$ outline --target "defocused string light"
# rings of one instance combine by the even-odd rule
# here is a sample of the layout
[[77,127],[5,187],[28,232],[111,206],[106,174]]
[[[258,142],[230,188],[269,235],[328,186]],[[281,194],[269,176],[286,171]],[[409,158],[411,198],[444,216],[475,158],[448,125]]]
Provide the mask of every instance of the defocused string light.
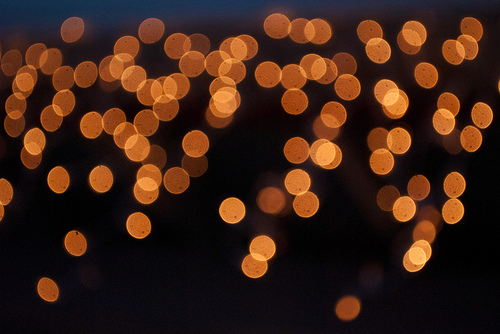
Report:
[[57,284],[51,279],[47,277],[42,277],[38,282],[37,286],[37,290],[39,297],[48,302],[54,302],[58,300],[59,296],[59,289]]
[[346,322],[351,321],[357,318],[361,310],[361,303],[358,297],[351,295],[347,295],[340,298],[337,302],[335,306],[335,313],[337,317],[341,320]]
[[61,194],[65,192],[68,188],[70,183],[70,179],[69,174],[65,168],[61,166],[56,166],[50,170],[47,176],[47,183],[50,188],[54,193]]
[[234,197],[230,197],[223,200],[219,208],[219,214],[222,219],[227,223],[232,224],[238,223],[246,216],[246,211],[244,203],[239,199]]
[[82,233],[78,231],[74,230],[67,233],[64,239],[64,246],[66,250],[70,255],[78,257],[84,255],[87,249],[87,243],[86,239]]
[[62,39],[67,43],[73,43],[79,40],[83,34],[85,29],[85,25],[83,20],[78,17],[72,17],[65,20],[61,26],[60,33]]

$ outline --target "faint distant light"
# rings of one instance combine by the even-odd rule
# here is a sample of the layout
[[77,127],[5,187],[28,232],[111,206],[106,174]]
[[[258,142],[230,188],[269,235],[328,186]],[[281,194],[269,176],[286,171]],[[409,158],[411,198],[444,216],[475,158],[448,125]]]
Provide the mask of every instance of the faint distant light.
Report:
[[140,134],[134,134],[127,139],[124,149],[127,157],[132,161],[138,162],[142,161],[149,155],[150,145],[149,140],[144,136]]
[[259,278],[263,276],[267,272],[268,268],[267,262],[264,258],[258,259],[251,254],[247,254],[243,259],[241,264],[241,268],[243,272],[247,277],[252,278]]
[[339,319],[346,322],[351,321],[357,318],[361,310],[361,304],[360,300],[356,296],[350,295],[346,295],[338,300],[335,306],[335,313]]
[[387,138],[389,131],[383,128],[379,127],[372,129],[369,133],[367,137],[367,143],[369,148],[372,152],[378,149],[388,149],[387,142]]
[[463,217],[464,213],[464,207],[462,203],[459,199],[455,198],[450,198],[452,199],[447,200],[443,206],[442,209],[442,213],[443,219],[446,223],[451,224],[455,224],[460,221]]
[[60,116],[66,116],[70,114],[73,110],[75,106],[76,102],[74,94],[69,90],[61,90],[55,94],[52,100],[52,104],[57,106],[59,108],[54,108],[55,113],[60,113]]
[[430,191],[430,184],[427,178],[423,175],[419,174],[420,175],[414,175],[407,184],[407,188],[408,194],[412,199],[416,201],[420,201],[424,199],[429,195]]
[[364,44],[368,43],[369,40],[373,38],[382,38],[383,36],[383,31],[381,27],[376,21],[370,20],[364,20],[358,25],[357,30],[357,34],[359,38]]
[[442,137],[442,142],[443,146],[449,154],[457,154],[461,152],[463,148],[460,142],[460,137],[461,131],[460,131],[455,128],[451,133]]
[[78,65],[75,69],[74,74],[74,78],[75,82],[79,87],[83,88],[87,88],[94,84],[97,78],[98,74],[98,69],[95,63],[91,61],[84,61]]
[[486,128],[490,125],[493,119],[493,112],[490,106],[485,103],[481,102],[477,102],[473,107],[471,112],[471,116],[472,120],[477,127],[481,129],[485,129]]
[[347,117],[347,113],[345,107],[341,103],[333,101],[328,102],[322,107],[320,115],[321,115],[321,119],[326,126],[333,128],[338,128],[345,123]]
[[384,148],[380,148],[373,151],[370,157],[370,166],[372,170],[375,174],[381,175],[385,175],[391,172],[394,166],[394,158],[391,152]]
[[390,59],[391,53],[391,48],[388,42],[381,38],[372,38],[366,43],[365,47],[365,51],[369,59],[375,63],[380,64],[386,63]]
[[219,215],[226,223],[233,224],[240,222],[245,216],[246,212],[245,206],[243,202],[237,198],[234,197],[230,197],[223,200],[219,208]]
[[394,186],[390,185],[385,185],[378,191],[377,196],[377,203],[380,209],[384,211],[390,212],[393,210],[394,202],[400,197],[400,193],[398,189]]
[[293,88],[291,89],[287,89],[283,95],[281,101],[284,110],[289,114],[294,115],[298,115],[302,113],[307,109],[309,102],[307,95],[302,90]]
[[199,130],[194,130],[187,133],[184,137],[182,141],[182,147],[184,151],[188,156],[195,157],[200,157],[205,154],[208,150],[209,146],[209,140],[205,133]]
[[424,25],[417,21],[407,21],[403,26],[401,32],[403,37],[408,44],[415,47],[421,47],[425,42],[427,38],[427,33],[426,29]]
[[37,287],[37,291],[40,297],[44,300],[48,302],[56,302],[59,296],[59,289],[56,283],[51,279],[46,277],[42,277],[38,282]]
[[460,35],[457,39],[458,42],[463,46],[464,50],[464,58],[467,60],[473,60],[477,56],[479,48],[477,42],[472,36],[466,35]]
[[81,256],[86,253],[87,247],[87,243],[86,239],[83,234],[75,230],[74,230],[67,233],[64,239],[64,245],[67,252],[71,255],[76,257]]
[[105,112],[102,119],[103,127],[104,131],[109,135],[113,135],[118,125],[119,125],[126,122],[126,116],[124,112],[120,109],[118,108],[111,108]]
[[307,191],[298,195],[297,195],[293,201],[293,208],[296,214],[300,217],[305,218],[309,218],[315,215],[319,208],[319,200],[317,196],[313,192]]
[[312,126],[314,133],[318,139],[325,139],[330,141],[338,137],[340,133],[340,127],[336,128],[329,127],[325,125],[325,124],[321,118],[321,116],[319,116],[314,119],[313,126]]
[[252,239],[250,244],[249,249],[250,254],[254,256],[258,260],[270,260],[274,255],[276,251],[276,246],[272,238],[263,234]]
[[13,197],[13,190],[12,186],[9,181],[1,177],[0,182],[0,203],[3,207],[9,204]]
[[154,18],[148,18],[141,23],[138,30],[138,35],[140,39],[143,43],[150,44],[154,43],[161,39],[164,33],[165,27],[162,21],[158,19]]
[[315,18],[317,19],[310,20],[306,25],[304,29],[305,34],[307,39],[314,44],[323,44],[329,41],[332,36],[332,28],[328,22],[319,18]]
[[25,128],[25,119],[23,115],[15,119],[10,117],[11,116],[7,115],[4,120],[4,127],[5,131],[10,137],[15,138],[21,135]]
[[275,86],[281,81],[282,77],[282,72],[280,68],[275,62],[265,61],[257,66],[255,72],[255,77],[259,85],[266,88],[270,88]]
[[40,68],[43,73],[47,75],[51,75],[61,66],[62,62],[62,55],[60,50],[56,48],[51,48],[43,52],[40,57]]
[[348,74],[341,74],[337,79],[334,85],[335,91],[339,97],[343,99],[348,101],[353,100],[358,97],[361,91],[361,85],[359,81],[355,76]]
[[62,39],[67,43],[72,43],[77,41],[82,36],[85,29],[84,21],[78,17],[72,17],[65,20],[61,26],[60,33]]
[[6,52],[1,58],[0,65],[3,72],[6,76],[11,76],[15,75],[20,68],[21,68],[23,60],[23,58],[21,54],[18,50],[13,49]]
[[414,72],[414,76],[416,81],[420,86],[424,88],[429,89],[433,88],[437,84],[438,78],[438,73],[436,68],[432,64],[425,62],[420,62],[415,68]]
[[104,58],[103,58],[99,64],[99,75],[101,79],[105,82],[112,82],[118,79],[118,78],[114,76],[111,72],[112,68],[111,63],[115,57],[115,56],[111,55]]
[[435,131],[442,135],[448,135],[454,130],[455,126],[455,118],[449,110],[445,109],[439,109],[434,113],[432,121]]
[[403,265],[405,269],[409,272],[416,272],[420,270],[424,267],[425,263],[425,262],[421,264],[417,264],[413,263],[410,259],[410,248],[405,254],[403,258]]
[[151,223],[148,217],[144,214],[140,212],[135,212],[130,215],[127,219],[126,224],[126,228],[129,234],[133,237],[137,239],[142,239],[146,237],[150,234],[151,230]]
[[466,151],[470,152],[474,152],[478,150],[482,143],[482,137],[481,133],[475,126],[469,125],[464,128],[461,133],[460,140],[462,146]]
[[441,229],[442,225],[442,214],[434,205],[430,204],[419,208],[418,213],[418,217],[417,217],[419,221],[426,220],[430,222],[434,225],[436,229],[436,234]]
[[105,193],[110,189],[113,184],[113,175],[111,171],[108,167],[103,165],[99,165],[92,170],[89,175],[89,183],[91,187],[95,192],[100,193]]
[[465,50],[463,45],[456,40],[449,39],[444,42],[442,48],[442,52],[443,56],[447,62],[454,65],[458,65],[462,63],[465,58]]
[[80,124],[80,128],[81,132],[86,138],[90,139],[94,139],[98,137],[101,133],[103,129],[103,124],[102,117],[98,112],[92,111],[85,114],[81,119]]
[[270,37],[276,39],[280,39],[286,37],[290,33],[291,29],[291,24],[288,18],[284,15],[280,13],[275,13],[268,16],[265,20],[263,26],[266,34]]
[[456,172],[450,172],[446,177],[443,183],[443,188],[447,196],[451,198],[456,198],[462,195],[465,190],[466,186],[466,181],[465,179],[460,173]]
[[430,243],[431,243],[435,240],[436,234],[436,229],[433,223],[427,220],[421,220],[415,227],[413,231],[413,240],[416,241],[420,240],[424,240]]
[[461,22],[460,28],[462,34],[471,36],[477,41],[478,41],[482,38],[483,34],[483,29],[482,25],[479,20],[476,19],[472,17],[465,17]]
[[65,168],[60,166],[56,166],[50,170],[47,176],[47,182],[49,187],[54,193],[61,194],[65,192],[68,188],[70,183],[70,178],[68,173]]
[[343,52],[334,55],[332,59],[336,66],[338,71],[338,75],[340,76],[344,74],[348,74],[353,75],[356,73],[357,69],[357,63],[355,59],[351,54]]
[[45,44],[41,43],[35,43],[28,48],[25,55],[25,60],[27,65],[30,65],[36,68],[36,69],[40,68],[40,58],[43,53],[43,52],[47,50]]
[[282,211],[285,206],[286,200],[284,193],[279,189],[275,187],[267,187],[258,192],[257,199],[257,203],[261,211],[271,214],[278,214]]
[[309,156],[309,144],[303,138],[299,137],[293,137],[288,140],[285,145],[283,150],[285,157],[290,163],[299,164],[307,160]]
[[207,122],[211,127],[219,129],[227,127],[232,122],[233,118],[233,114],[231,114],[227,117],[218,117],[221,115],[215,115],[211,108],[207,108],[205,114],[205,119]]
[[33,155],[37,155],[41,153],[45,147],[46,141],[45,135],[44,135],[43,131],[36,127],[31,129],[25,134],[24,139],[24,146],[29,153]]
[[205,155],[203,155],[199,157],[193,157],[186,155],[184,155],[182,159],[181,164],[182,168],[187,172],[190,177],[199,177],[201,176],[207,171],[208,167],[208,161]]
[[281,82],[285,89],[290,89],[294,88],[299,89],[303,87],[307,81],[306,73],[302,67],[296,64],[290,64],[283,67],[282,71]]
[[409,149],[412,142],[411,137],[408,131],[401,127],[397,127],[391,130],[390,130],[387,136],[387,145],[390,151],[395,154],[402,154],[406,153]]
[[301,169],[294,169],[287,173],[284,182],[284,184],[288,192],[293,195],[298,195],[303,194],[309,190],[311,184],[311,180],[309,174],[305,171]]
[[20,154],[21,161],[26,168],[30,169],[34,169],[38,167],[41,161],[42,157],[42,153],[35,155],[30,154],[27,150],[23,147]]
[[185,52],[190,51],[197,51],[201,53],[205,56],[209,53],[210,49],[210,41],[208,37],[200,33],[196,33],[188,36],[188,37],[184,42],[183,48]]
[[445,92],[440,95],[438,99],[437,104],[438,109],[445,109],[451,112],[453,116],[457,116],[458,113],[460,109],[460,102],[458,98],[452,93],[448,92]]
[[153,135],[157,130],[159,126],[159,119],[153,111],[149,109],[144,109],[137,113],[134,119],[133,123],[138,133],[146,137]]
[[161,146],[157,145],[151,145],[150,148],[148,156],[141,162],[144,164],[151,164],[155,166],[160,169],[162,169],[165,165],[167,160],[167,156],[165,151]]
[[393,209],[393,214],[396,220],[400,222],[406,222],[413,218],[416,212],[416,205],[414,201],[411,197],[407,196],[401,196],[394,202]]
[[167,191],[173,194],[180,194],[186,191],[190,183],[190,179],[188,174],[183,168],[179,167],[172,167],[165,172],[163,180],[163,184]]
[[303,44],[309,42],[309,40],[305,33],[305,29],[309,21],[310,20],[308,20],[304,18],[298,18],[292,21],[291,22],[291,29],[289,33],[289,37],[295,42],[301,44]]

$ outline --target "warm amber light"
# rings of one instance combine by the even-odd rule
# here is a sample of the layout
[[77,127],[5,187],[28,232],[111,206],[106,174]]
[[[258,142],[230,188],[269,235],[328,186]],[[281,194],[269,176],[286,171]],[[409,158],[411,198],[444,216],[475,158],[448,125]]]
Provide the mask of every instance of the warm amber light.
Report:
[[388,149],[387,142],[387,138],[389,131],[383,128],[379,127],[372,129],[369,133],[367,139],[367,143],[369,148],[372,152],[378,149]]
[[483,35],[483,29],[482,25],[479,20],[476,19],[472,17],[464,17],[466,18],[462,19],[460,27],[462,34],[472,36],[476,41],[480,41]]
[[460,173],[456,172],[450,172],[446,177],[443,183],[443,187],[445,192],[448,197],[452,198],[456,198],[462,195],[465,190],[466,186],[466,181],[465,179]]
[[[56,48],[48,49],[41,54],[39,62],[40,64],[40,68],[43,73],[47,75],[51,75],[61,66],[62,62],[62,55],[60,50]],[[5,59],[5,54],[4,57]],[[2,60],[3,62],[3,57]]]
[[24,139],[24,146],[29,153],[33,155],[37,155],[41,153],[45,147],[46,141],[45,135],[44,135],[43,131],[38,128],[34,128],[32,129],[31,129],[25,134]]
[[98,193],[103,193],[108,191],[111,187],[113,183],[113,175],[111,171],[108,167],[103,165],[99,165],[94,168],[89,175],[89,183],[92,189]]
[[302,113],[307,109],[309,102],[307,95],[302,90],[298,89],[287,89],[283,95],[281,101],[282,106],[287,113],[293,115],[298,115]]
[[270,37],[276,39],[280,39],[286,37],[290,33],[291,29],[291,24],[289,19],[284,15],[280,13],[275,13],[268,16],[265,20],[263,25],[265,33]]
[[77,17],[72,17],[65,20],[62,25],[60,31],[61,36],[63,40],[67,43],[72,43],[77,41],[83,34],[85,27],[84,22],[81,18]]
[[408,194],[412,199],[416,201],[420,201],[424,199],[429,195],[430,191],[430,183],[425,176],[420,174],[421,175],[416,175],[411,178],[407,185]]
[[460,35],[457,39],[458,42],[463,46],[464,50],[464,58],[467,60],[473,60],[477,56],[479,49],[477,42],[472,36],[466,35]]
[[35,43],[28,48],[25,55],[26,64],[32,66],[36,69],[39,69],[41,64],[40,63],[40,57],[47,49],[44,43]]
[[67,252],[71,255],[76,257],[81,256],[86,253],[87,247],[87,243],[86,239],[83,234],[75,230],[74,230],[67,233],[64,239],[64,246]]
[[163,184],[167,191],[173,194],[180,194],[186,191],[190,183],[190,179],[188,174],[183,168],[179,167],[172,167],[165,172],[163,180]]
[[268,266],[267,261],[263,258],[257,257],[251,254],[247,254],[243,259],[241,265],[242,270],[245,275],[250,278],[259,278],[263,276],[267,272]]
[[491,123],[493,119],[493,112],[490,106],[485,103],[481,102],[477,102],[473,107],[471,113],[471,117],[474,123],[478,128],[483,129],[487,128]]
[[98,69],[95,63],[91,61],[84,61],[77,66],[74,71],[74,80],[77,85],[82,88],[87,88],[94,84],[97,78],[98,74]]
[[451,224],[455,224],[460,221],[463,217],[464,213],[464,207],[462,203],[459,199],[455,198],[450,198],[452,199],[447,200],[443,206],[442,209],[442,213],[443,219],[446,223]]
[[142,239],[146,237],[150,234],[151,230],[151,223],[148,217],[144,214],[140,212],[135,212],[130,215],[127,219],[126,224],[126,228],[129,234],[133,237],[137,239]]
[[226,223],[233,224],[240,222],[245,216],[246,212],[245,206],[243,202],[237,198],[233,197],[229,197],[224,200],[221,204],[219,208],[219,214]]
[[194,130],[187,133],[184,137],[182,141],[182,147],[184,151],[187,155],[195,158],[200,157],[205,154],[208,150],[209,146],[209,140],[205,133],[199,130]]
[[415,227],[413,231],[413,239],[414,241],[423,240],[428,241],[426,242],[431,243],[435,240],[436,234],[436,229],[433,223],[427,220],[421,220]]
[[374,173],[381,175],[385,175],[391,172],[394,166],[394,158],[391,152],[384,148],[380,148],[373,151],[370,157],[370,166]]
[[435,131],[442,135],[448,135],[454,130],[455,126],[455,118],[449,110],[445,109],[439,109],[434,113],[432,121]]
[[408,151],[410,147],[412,142],[411,137],[408,131],[400,127],[397,127],[391,130],[390,130],[387,136],[387,145],[390,151],[395,154],[403,154]]
[[413,263],[410,259],[410,250],[408,250],[405,254],[403,258],[403,265],[405,269],[409,272],[416,272],[420,270],[424,267],[425,263],[417,264]]
[[348,74],[353,75],[356,73],[357,69],[357,63],[355,59],[351,54],[343,52],[335,54],[332,60],[335,64],[337,67],[339,76],[344,74]]
[[381,27],[376,21],[370,20],[364,20],[358,25],[357,30],[357,34],[359,38],[362,42],[366,44],[370,39],[377,38],[382,38],[383,36],[383,31]]
[[264,235],[260,235],[252,239],[249,248],[250,254],[254,256],[258,260],[270,260],[274,255],[276,251],[276,246],[273,240],[268,236]]
[[341,74],[337,79],[334,85],[335,91],[339,97],[343,99],[348,101],[353,100],[358,97],[361,91],[361,85],[358,79],[354,76],[350,74]]
[[422,46],[425,42],[427,37],[427,33],[426,29],[424,25],[417,21],[407,21],[404,25],[401,31],[403,37],[406,42],[410,45],[414,47],[418,47]]
[[271,88],[277,85],[281,81],[282,77],[282,73],[280,67],[274,62],[267,61],[258,65],[255,71],[255,77],[259,85],[266,88]]
[[335,308],[335,312],[338,318],[343,321],[351,321],[357,318],[361,310],[361,303],[359,299],[355,296],[351,295],[347,295],[339,299],[336,304]]
[[388,211],[389,212],[393,210],[394,202],[400,197],[400,193],[398,189],[394,186],[390,185],[385,185],[387,186],[384,186],[378,191],[377,196],[377,203],[380,209],[384,211]]
[[326,103],[323,107],[321,111],[321,118],[324,124],[329,127],[333,128],[337,128],[341,126],[345,123],[347,117],[347,113],[345,108],[340,102],[331,101]]
[[285,195],[282,190],[275,187],[266,187],[259,192],[257,196],[257,203],[261,211],[271,214],[278,214],[282,211],[285,206],[286,200]]
[[288,192],[293,195],[298,195],[303,194],[308,191],[311,184],[311,180],[309,174],[305,171],[301,169],[294,169],[287,173],[286,178],[285,176],[284,184]]
[[68,189],[70,182],[70,178],[68,173],[66,169],[60,166],[56,166],[48,173],[47,180],[48,185],[53,192],[59,194],[64,193]]
[[293,137],[288,140],[285,145],[283,151],[286,158],[290,163],[298,164],[302,163],[308,159],[309,155],[309,145],[306,140],[300,137]]
[[54,108],[54,111],[63,117],[69,115],[73,110],[75,106],[76,102],[74,94],[69,90],[62,90],[57,93],[54,96],[52,100],[52,104],[57,106],[59,108]]
[[313,192],[307,191],[304,193],[302,193],[296,196],[293,202],[293,208],[296,214],[300,217],[305,218],[309,218],[316,214],[319,208],[319,200],[317,196]]
[[154,18],[149,18],[144,20],[139,27],[138,31],[138,35],[140,39],[143,43],[150,44],[154,43],[161,39],[164,33],[165,27],[162,21],[158,19]]
[[83,116],[80,122],[80,128],[81,132],[86,138],[90,139],[94,139],[98,137],[101,133],[103,129],[103,123],[102,116],[98,113],[94,111],[88,113]]
[[199,157],[193,157],[186,155],[184,155],[182,159],[181,164],[182,168],[187,172],[190,177],[199,177],[201,176],[207,171],[208,167],[208,161],[205,155],[203,155]]
[[41,153],[37,155],[33,155],[31,154],[23,147],[20,154],[21,161],[26,168],[30,169],[34,169],[38,167],[42,159],[42,153]]
[[13,197],[13,188],[9,181],[1,177],[0,182],[0,203],[3,207],[9,204]]
[[440,109],[445,109],[451,112],[453,116],[457,116],[458,113],[460,109],[460,102],[458,98],[452,93],[448,92],[445,92],[440,95],[438,99],[437,106]]
[[289,89],[299,89],[303,87],[307,81],[306,71],[300,66],[296,64],[290,64],[283,67],[281,74],[281,82],[284,88]]
[[414,201],[411,197],[407,196],[401,196],[394,202],[393,209],[393,214],[396,220],[400,222],[406,222],[413,218],[416,212],[416,205]]
[[465,58],[465,49],[463,45],[456,40],[450,39],[444,42],[442,48],[442,52],[443,56],[447,62],[454,65],[458,65],[462,63]]
[[74,70],[69,66],[64,66],[60,67],[53,73],[52,78],[52,83],[54,88],[58,91],[64,90],[65,89],[69,89],[73,86],[74,82]]
[[44,300],[48,302],[56,302],[59,297],[59,289],[56,283],[51,279],[46,277],[42,277],[38,282],[37,287],[37,291],[40,297]]
[[369,59],[375,63],[380,64],[386,63],[390,59],[391,53],[391,48],[388,42],[381,38],[372,38],[366,43],[365,47],[365,51]]
[[437,84],[438,78],[438,73],[436,68],[431,64],[426,62],[422,62],[415,67],[414,74],[416,81],[420,86],[424,88],[429,89],[433,88]]
[[127,157],[132,161],[138,162],[142,161],[149,155],[150,145],[149,140],[141,134],[134,134],[128,138],[125,143],[124,149]]
[[464,149],[469,152],[473,152],[477,151],[480,147],[482,143],[482,135],[480,131],[475,126],[469,125],[464,128],[461,133],[460,137],[460,141]]

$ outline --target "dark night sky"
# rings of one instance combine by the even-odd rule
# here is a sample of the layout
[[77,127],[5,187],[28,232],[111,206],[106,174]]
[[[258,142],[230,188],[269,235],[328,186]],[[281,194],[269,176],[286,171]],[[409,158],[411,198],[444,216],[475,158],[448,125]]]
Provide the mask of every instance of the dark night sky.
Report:
[[[166,33],[158,44],[143,46],[138,63],[154,77],[179,71],[177,63],[163,55],[164,38],[173,32],[202,33],[210,38],[213,51],[225,37],[247,33],[259,42],[259,54],[247,63],[247,77],[238,87],[243,102],[229,128],[218,130],[210,128],[203,119],[211,78],[207,73],[191,80],[191,91],[180,102],[179,115],[170,123],[163,123],[150,141],[165,148],[168,168],[180,165],[182,136],[193,128],[203,130],[210,139],[208,173],[194,179],[185,194],[173,195],[161,187],[159,200],[147,206],[136,203],[131,192],[138,164],[131,163],[106,133],[93,140],[84,139],[77,128],[82,114],[92,110],[102,113],[115,106],[126,111],[129,122],[142,107],[133,95],[121,89],[106,93],[96,84],[87,89],[73,88],[78,104],[57,132],[47,134],[47,146],[39,168],[26,170],[19,158],[23,137],[11,138],[0,128],[0,178],[6,178],[14,186],[14,197],[0,223],[0,333],[168,332],[179,333],[387,333],[458,332],[496,333],[500,328],[500,276],[497,269],[500,213],[497,204],[500,197],[498,121],[500,64],[498,58],[500,34],[500,7],[490,2],[442,4],[391,2],[318,1],[297,3],[254,1],[237,5],[229,1],[148,2],[114,1],[77,1],[67,6],[54,0],[0,3],[0,52],[38,42],[62,49],[64,64],[74,67],[84,60],[98,61],[113,51],[113,44],[121,35],[137,35],[137,26],[147,17],[158,17],[166,24]],[[310,126],[324,103],[332,100],[344,102],[349,118],[335,141],[343,150],[343,161],[337,169],[325,172],[309,161],[297,167],[308,171],[321,204],[318,213],[310,219],[299,218],[294,212],[279,218],[259,212],[255,199],[259,189],[279,181],[292,166],[283,156],[282,147],[291,136],[302,136],[310,143],[316,140]],[[431,182],[431,194],[419,207],[430,203],[440,208],[447,198],[441,189],[445,175],[454,170],[462,172],[468,184],[461,198],[465,208],[465,216],[457,225],[444,225],[433,244],[432,258],[419,273],[407,273],[400,262],[410,244],[415,219],[402,225],[376,206],[375,196],[381,186],[392,183],[404,193],[409,177],[423,173]],[[270,59],[281,66],[299,62],[303,55],[314,52],[329,58],[339,52],[350,52],[358,62],[357,76],[363,86],[360,97],[351,102],[340,101],[330,85],[306,84],[304,89],[310,100],[308,109],[300,116],[287,115],[279,104],[284,88],[259,88],[253,76],[257,64]],[[469,111],[478,100],[489,104],[495,113],[492,125],[483,131],[483,144],[477,152],[450,155],[442,148],[430,122],[438,95],[446,90],[456,93],[463,105],[456,121],[459,129],[471,123]],[[289,17],[324,18],[334,26],[334,37],[325,45],[298,45],[288,40],[271,40],[262,29],[263,19],[275,10],[285,12]],[[391,128],[398,125],[412,129],[413,147],[404,155],[396,157],[396,169],[386,177],[378,177],[369,169],[366,134],[376,126]],[[458,66],[447,64],[439,51],[444,40],[458,37],[461,18],[472,15],[482,21],[485,33],[476,59]],[[402,86],[411,101],[407,114],[398,122],[382,117],[369,89],[381,78],[390,78]],[[239,266],[253,236],[267,233],[276,241],[277,253],[264,277],[254,280],[244,276]],[[370,63],[356,34],[356,26],[364,19],[378,20],[394,53],[385,65]],[[403,23],[413,18],[425,24],[429,37],[421,52],[413,57],[401,53],[395,39]],[[26,110],[26,128],[39,125],[38,112],[49,103],[54,93],[49,78],[41,76]],[[247,215],[238,225],[227,225],[216,212],[222,200],[234,195],[246,203]],[[96,195],[87,184],[88,172],[98,164],[108,164],[116,180],[108,193]],[[69,16],[81,16],[89,27],[81,41],[68,46],[59,39],[59,25]],[[144,211],[152,221],[152,233],[142,241],[132,238],[125,229],[126,217],[133,211]],[[412,70],[422,60],[435,64],[441,74],[437,87],[428,91],[416,85]],[[341,322],[334,314],[335,301],[347,294],[359,296],[363,309],[353,322]],[[65,165],[71,176],[70,189],[60,196],[47,188],[46,175],[54,165]],[[88,251],[78,259],[64,252],[63,237],[75,228],[87,237]],[[45,303],[36,293],[36,283],[44,275],[57,281],[61,294],[57,303]],[[11,93],[10,85],[0,90],[0,106]]]

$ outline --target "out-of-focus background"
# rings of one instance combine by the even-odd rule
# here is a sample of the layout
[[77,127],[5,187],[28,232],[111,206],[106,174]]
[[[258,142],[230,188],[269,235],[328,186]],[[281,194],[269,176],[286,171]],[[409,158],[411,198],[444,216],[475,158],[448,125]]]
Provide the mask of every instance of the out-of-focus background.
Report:
[[[191,333],[471,332],[496,333],[500,328],[500,275],[497,269],[500,213],[497,204],[500,195],[498,123],[500,64],[500,5],[494,2],[371,1],[254,1],[250,2],[218,1],[151,2],[112,1],[13,1],[0,3],[0,101],[3,125],[0,129],[0,273],[0,333],[160,332]],[[189,90],[178,101],[178,113],[168,120],[160,119],[158,129],[144,137],[167,157],[150,159],[161,171],[162,179],[150,204],[137,194],[137,170],[147,162],[134,161],[105,130],[92,140],[81,129],[82,117],[93,110],[102,116],[112,108],[121,108],[128,122],[140,127],[134,117],[143,110],[156,108],[119,80],[102,80],[101,61],[116,54],[115,43],[124,36],[133,36],[140,46],[133,61],[153,80],[179,72],[188,76]],[[240,62],[247,73],[236,86],[241,102],[227,125],[206,117],[211,98],[210,86],[217,75],[192,72],[197,63],[170,57],[163,46],[175,33],[204,35],[197,47],[206,48],[204,57],[227,44],[227,38],[250,34],[258,45],[258,53]],[[270,60],[281,68],[298,63],[309,53],[337,61],[337,71],[360,80],[360,92],[346,82],[344,92],[354,90],[356,98],[348,100],[334,81],[323,84],[310,79],[300,89],[309,101],[304,111],[293,116],[281,102],[286,90],[282,83],[266,89],[256,74],[259,65]],[[38,69],[31,88],[17,70],[29,63],[26,53],[35,42],[60,51],[61,64],[73,72],[84,61],[95,63],[100,75],[88,86],[61,74],[57,83],[48,65]],[[400,155],[391,150],[395,165],[387,175],[377,175],[368,138],[374,128],[404,129],[412,136],[409,150]],[[298,43],[289,36],[277,39],[263,24],[274,13],[283,13],[289,20],[321,18],[332,30],[326,41]],[[424,175],[431,188],[428,196],[416,202],[416,212],[409,221],[400,222],[393,212],[381,209],[380,189],[391,184],[403,196],[409,195],[408,181],[415,175]],[[343,161],[331,170],[309,159],[296,165],[283,151],[291,137],[301,137],[310,145],[325,137],[341,149]],[[318,197],[319,209],[306,219],[283,182],[289,170],[302,168],[311,178],[310,191]],[[389,118],[374,95],[374,88],[381,79],[390,79],[407,95],[405,111]],[[206,171],[187,168],[183,140],[192,129],[202,131],[209,140]],[[467,184],[464,193],[458,197],[464,208],[463,218],[453,224],[443,207],[449,198],[442,183],[452,171],[462,174]],[[461,102],[451,135],[442,135],[433,123],[441,93],[450,92]],[[76,103],[56,129],[41,119],[40,114],[68,84]],[[377,22],[392,53],[370,50],[360,38],[362,20]],[[246,269],[241,267],[254,237],[268,235],[277,251],[266,263],[256,255]],[[344,105],[347,116],[340,129],[319,124],[322,107],[331,100]],[[164,186],[165,173],[176,166],[191,172],[188,188],[178,195]],[[228,224],[219,212],[222,201],[233,196],[244,202],[245,216],[237,224]],[[88,175],[98,165],[106,165],[114,176],[111,188],[99,194]],[[125,223],[135,211],[148,216],[152,233],[139,240]],[[154,43],[144,42],[138,28],[148,18],[160,19],[165,31]],[[82,36],[69,43],[62,39],[61,26],[69,17],[79,17],[85,22]],[[48,185],[47,175],[58,165],[69,173],[70,185],[59,195]],[[407,21],[419,21],[425,28],[426,40],[416,49],[415,32],[402,44],[400,34]],[[73,256],[64,238],[74,230],[85,237],[86,248],[80,256]],[[412,252],[414,263],[408,265],[408,254],[415,240],[428,240],[433,254],[418,262],[425,249]],[[432,63],[438,74],[436,85],[425,87],[432,79],[415,70],[419,63]],[[46,142],[39,156],[26,154],[26,150],[36,151],[40,144],[26,134],[33,128],[40,129]],[[479,126],[472,113],[479,101],[492,108],[492,123],[484,113]],[[453,53],[443,45],[448,40],[457,40],[468,31],[474,37]],[[465,127],[474,126],[483,140],[459,139]],[[266,204],[259,195],[272,186],[281,196]],[[464,17],[480,21],[480,39],[473,25],[464,28]],[[57,293],[50,283],[39,290],[46,277],[57,285]],[[272,213],[273,204],[282,207]]]

